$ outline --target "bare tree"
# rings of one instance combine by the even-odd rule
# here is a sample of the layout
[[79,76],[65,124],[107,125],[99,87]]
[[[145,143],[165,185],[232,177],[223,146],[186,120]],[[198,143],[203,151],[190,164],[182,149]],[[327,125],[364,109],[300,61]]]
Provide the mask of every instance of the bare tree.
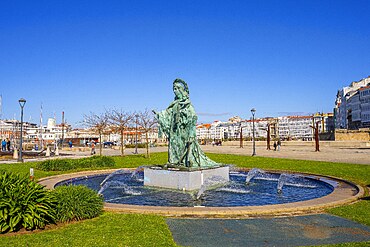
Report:
[[121,156],[124,156],[124,132],[128,127],[129,124],[133,117],[133,114],[131,113],[126,112],[121,109],[119,110],[116,109],[108,111],[107,116],[108,114],[109,123],[113,125],[112,128],[115,132],[120,134],[121,146]]
[[149,109],[145,109],[145,111],[141,112],[138,113],[138,119],[137,121],[138,125],[145,134],[146,144],[146,157],[148,158],[150,157],[149,150],[149,137],[148,135],[151,130],[153,130],[157,123],[157,121],[154,116],[153,112],[148,110]]
[[91,111],[89,115],[84,115],[84,123],[89,127],[95,131],[99,136],[99,144],[100,142],[99,149],[99,154],[102,155],[102,136],[104,132],[107,128],[108,124],[108,120],[107,113],[97,114],[96,114],[92,112]]

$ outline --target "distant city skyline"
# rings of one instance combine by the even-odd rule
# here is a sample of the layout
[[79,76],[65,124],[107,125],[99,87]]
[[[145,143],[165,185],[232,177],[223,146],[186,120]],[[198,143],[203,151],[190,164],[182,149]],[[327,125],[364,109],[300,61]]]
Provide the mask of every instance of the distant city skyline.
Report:
[[129,111],[151,109],[162,110],[173,100],[172,81],[180,77],[188,83],[192,102],[198,115],[198,123],[205,123],[217,120],[224,121],[236,115],[246,120],[251,117],[250,108],[257,108],[256,117],[306,114],[333,111],[337,90],[370,75],[370,47],[367,43],[370,39],[369,19],[367,15],[370,5],[369,1],[264,1],[105,1],[15,1],[1,2],[2,14],[0,18],[0,93],[2,97],[2,118],[11,119],[20,115],[18,98],[25,98],[24,120],[39,124],[40,108],[43,104],[43,123],[55,116],[60,123],[63,110],[68,123],[77,126],[83,119],[83,115],[91,112],[100,113],[113,108]]

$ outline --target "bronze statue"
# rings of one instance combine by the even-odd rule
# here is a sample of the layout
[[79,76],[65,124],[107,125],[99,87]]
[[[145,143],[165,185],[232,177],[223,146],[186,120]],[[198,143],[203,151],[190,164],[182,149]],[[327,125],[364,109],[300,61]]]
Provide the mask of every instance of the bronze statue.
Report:
[[158,113],[154,111],[159,124],[160,132],[164,133],[169,140],[168,151],[168,164],[171,165],[180,166],[190,168],[207,168],[221,166],[207,157],[201,149],[199,144],[196,139],[196,128],[197,116],[189,98],[189,91],[187,83],[180,79],[176,79],[173,83],[173,89],[175,96],[174,100],[168,107],[168,108]]

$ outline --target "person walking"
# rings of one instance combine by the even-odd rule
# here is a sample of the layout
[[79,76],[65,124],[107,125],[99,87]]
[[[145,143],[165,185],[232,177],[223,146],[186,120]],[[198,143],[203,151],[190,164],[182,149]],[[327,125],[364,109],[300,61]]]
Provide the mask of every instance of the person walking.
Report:
[[277,151],[280,151],[281,144],[281,140],[279,139],[278,138],[277,145]]
[[276,141],[274,141],[273,148],[274,146],[274,151],[276,151],[277,145]]
[[7,151],[11,151],[10,150],[11,143],[9,137],[7,140],[6,146],[7,144]]
[[94,155],[96,153],[95,150],[95,143],[93,140],[91,143],[91,155]]
[[6,151],[6,142],[4,138],[1,143],[2,145],[1,151],[2,149],[2,151]]

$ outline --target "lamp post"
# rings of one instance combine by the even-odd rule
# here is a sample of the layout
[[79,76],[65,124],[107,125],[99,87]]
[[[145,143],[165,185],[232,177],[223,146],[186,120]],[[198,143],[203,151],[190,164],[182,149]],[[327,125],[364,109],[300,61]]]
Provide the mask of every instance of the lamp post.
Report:
[[20,150],[19,154],[18,159],[19,162],[23,162],[22,155],[22,150],[23,138],[22,134],[23,130],[23,109],[25,105],[26,101],[24,98],[22,98],[18,100],[19,104],[21,108],[21,120],[20,137]]
[[252,126],[253,130],[252,128],[253,138],[253,151],[252,156],[255,156],[256,155],[255,146],[255,122],[254,124],[255,120],[255,115],[256,109],[254,108],[251,109],[252,116],[252,120],[253,128]]
[[61,150],[63,150],[64,136],[64,110],[62,113],[62,130],[61,145]]
[[134,154],[138,154],[138,149],[137,151],[138,147],[138,119],[139,115],[137,114],[135,115],[136,121],[136,129],[135,133],[136,131],[135,144],[135,150]]
[[272,149],[270,147],[271,135],[270,131],[271,133],[270,124],[269,122],[267,125],[267,150],[268,150]]

